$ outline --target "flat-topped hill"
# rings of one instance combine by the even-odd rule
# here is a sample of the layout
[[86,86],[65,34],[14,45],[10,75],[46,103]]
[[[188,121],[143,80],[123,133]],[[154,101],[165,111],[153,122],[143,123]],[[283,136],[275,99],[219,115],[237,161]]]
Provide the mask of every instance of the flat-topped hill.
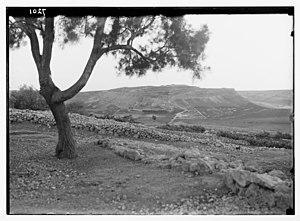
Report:
[[[200,116],[211,117],[217,115],[223,115],[220,113],[213,113],[220,109],[224,110],[220,112],[237,111],[241,108],[247,107],[247,109],[260,109],[260,107],[250,102],[245,98],[241,96],[233,89],[228,89],[224,88],[218,89],[212,89],[181,85],[170,85],[166,86],[152,86],[136,87],[130,88],[128,87],[102,91],[82,92],[72,99],[72,101],[79,101],[84,103],[88,111],[91,112],[105,114],[118,114],[133,111],[156,112],[177,113],[182,111],[195,112]],[[211,111],[211,116],[206,113],[210,109],[216,111]]]

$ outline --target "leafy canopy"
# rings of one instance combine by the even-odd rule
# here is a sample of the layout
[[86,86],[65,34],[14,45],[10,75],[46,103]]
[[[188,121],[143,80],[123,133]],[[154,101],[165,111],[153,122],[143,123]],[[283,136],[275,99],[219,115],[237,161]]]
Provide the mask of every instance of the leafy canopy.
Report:
[[[141,76],[146,74],[147,70],[151,70],[155,72],[161,71],[165,66],[175,67],[185,70],[192,70],[194,78],[200,78],[203,71],[207,68],[201,64],[205,57],[204,50],[209,38],[209,31],[207,25],[202,26],[201,30],[194,30],[191,26],[187,24],[183,16],[179,17],[169,17],[161,15],[155,16],[119,17],[111,17],[105,18],[105,24],[104,31],[99,35],[99,43],[98,47],[105,52],[105,54],[111,53],[117,58],[118,62],[117,68],[119,72],[130,76],[135,75]],[[93,38],[96,36],[99,18],[94,16],[75,17],[57,16],[54,23],[55,41],[63,48],[65,44],[73,44],[78,42],[82,37]],[[45,18],[37,18],[9,17],[9,44],[10,48],[19,48],[24,40],[28,31],[33,30],[43,38],[45,33]]]

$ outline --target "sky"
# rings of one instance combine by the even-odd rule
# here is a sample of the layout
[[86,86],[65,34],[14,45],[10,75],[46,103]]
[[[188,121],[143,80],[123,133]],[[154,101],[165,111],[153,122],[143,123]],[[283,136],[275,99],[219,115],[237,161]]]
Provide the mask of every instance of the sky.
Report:
[[[198,28],[207,23],[211,34],[205,50],[206,57],[205,64],[211,67],[210,71],[205,73],[201,80],[193,80],[191,72],[187,71],[183,72],[176,69],[166,69],[159,73],[148,72],[146,76],[140,78],[136,77],[129,77],[124,75],[118,76],[115,67],[117,63],[112,57],[102,57],[97,63],[87,85],[81,91],[106,90],[121,87],[130,87],[152,85],[157,86],[175,84],[182,84],[207,88],[233,88],[237,90],[270,90],[293,89],[293,40],[290,34],[292,30],[292,17],[285,15],[190,15],[185,18],[194,28]],[[76,82],[80,76],[88,59],[92,46],[92,40],[83,38],[80,43],[73,46],[66,46],[63,50],[55,43],[51,63],[52,77],[55,84],[62,90],[66,89]],[[16,50],[9,50],[9,60],[10,64],[9,83],[10,89],[17,89],[24,84],[33,86],[39,90],[37,71],[31,54],[29,42],[26,46]]]

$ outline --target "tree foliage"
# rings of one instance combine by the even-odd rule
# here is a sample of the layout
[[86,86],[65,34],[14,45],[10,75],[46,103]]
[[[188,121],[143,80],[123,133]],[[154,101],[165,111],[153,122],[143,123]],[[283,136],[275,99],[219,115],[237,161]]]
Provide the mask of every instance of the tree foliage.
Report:
[[[206,68],[200,63],[203,62],[205,46],[209,39],[209,30],[205,24],[200,30],[194,30],[191,26],[186,23],[184,17],[168,17],[160,15],[158,16],[118,17],[114,17],[102,18],[105,27],[101,36],[96,34],[99,29],[99,18],[93,16],[75,17],[57,16],[54,21],[55,33],[55,39],[62,48],[67,44],[73,44],[78,42],[84,37],[99,38],[97,42],[97,47],[102,50],[105,54],[112,53],[118,60],[117,68],[119,72],[130,76],[135,75],[141,76],[146,74],[147,70],[158,72],[168,65],[172,67],[177,67],[184,70],[192,70],[195,78],[200,78],[202,71]],[[19,47],[25,36],[26,31],[24,27],[31,27],[43,37],[45,30],[45,18],[14,18],[10,17],[9,42],[11,48]]]
[[48,109],[48,106],[46,102],[41,95],[40,95],[38,90],[31,86],[24,85],[19,88],[20,89],[15,91],[11,91],[9,94],[9,107],[13,108],[22,109],[40,110],[44,110]]

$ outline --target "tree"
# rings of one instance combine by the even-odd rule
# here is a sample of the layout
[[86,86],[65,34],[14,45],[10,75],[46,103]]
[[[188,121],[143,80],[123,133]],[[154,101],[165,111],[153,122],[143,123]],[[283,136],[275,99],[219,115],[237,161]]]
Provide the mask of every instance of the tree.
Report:
[[[27,36],[29,39],[33,58],[38,72],[40,88],[40,93],[46,101],[55,119],[59,136],[55,154],[59,158],[72,158],[76,157],[75,142],[73,138],[69,119],[64,102],[77,94],[85,86],[89,79],[98,60],[104,55],[111,53],[114,55],[118,63],[117,68],[119,72],[130,76],[135,75],[142,76],[146,74],[147,70],[158,72],[167,66],[192,71],[195,78],[200,78],[202,71],[206,68],[201,65],[204,55],[205,46],[209,39],[209,33],[208,28],[205,24],[200,30],[194,30],[186,22],[183,16],[177,17],[169,17],[162,15],[153,15],[149,16],[125,17],[100,17],[92,16],[72,17],[62,16],[33,18],[9,16],[9,42],[10,48],[17,48],[21,46]],[[63,91],[58,88],[52,80],[50,64],[53,44],[56,42],[61,45],[78,42],[83,37],[89,37],[93,38],[93,44],[90,55],[80,78],[69,88]],[[41,40],[43,46],[41,52],[40,45]]]
[[40,110],[44,110],[48,109],[48,105],[47,104],[43,98],[39,93],[38,90],[35,89],[31,86],[24,85],[20,87],[18,91],[11,91],[9,95],[9,106],[13,108],[22,109]]

